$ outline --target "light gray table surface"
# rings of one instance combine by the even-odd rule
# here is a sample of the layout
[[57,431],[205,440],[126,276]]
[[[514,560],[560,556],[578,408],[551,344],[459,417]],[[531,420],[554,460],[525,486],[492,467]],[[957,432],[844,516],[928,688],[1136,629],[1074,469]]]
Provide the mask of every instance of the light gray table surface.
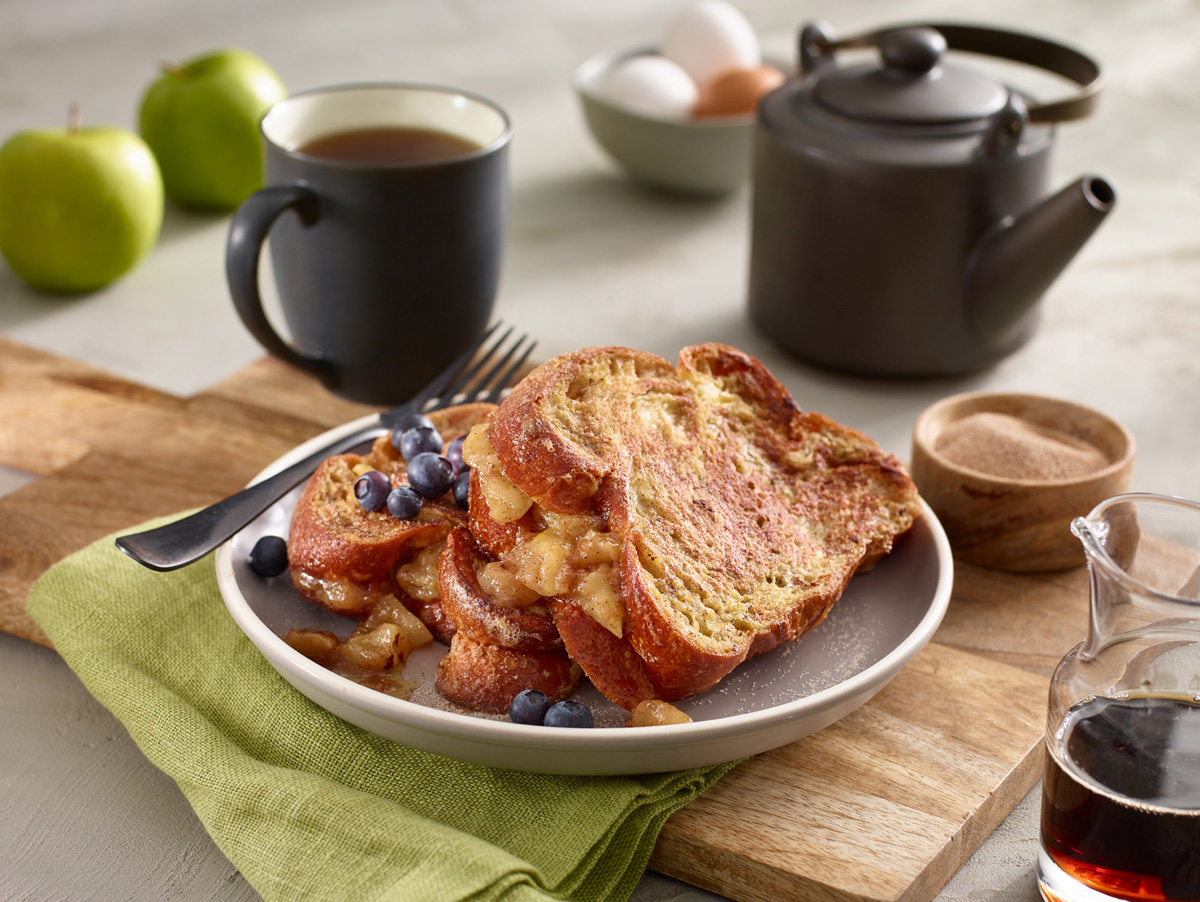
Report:
[[[989,371],[963,379],[894,383],[835,376],[787,359],[751,328],[744,311],[750,191],[716,201],[686,200],[640,189],[619,175],[587,135],[568,81],[573,67],[592,53],[654,40],[681,3],[478,0],[257,0],[0,0],[0,135],[64,123],[68,103],[78,102],[86,122],[134,126],[138,99],[162,59],[180,59],[223,45],[244,46],[270,60],[292,91],[345,81],[402,80],[445,83],[486,94],[506,107],[514,120],[512,219],[497,312],[537,334],[546,356],[589,344],[630,344],[672,357],[684,344],[721,339],[763,358],[801,403],[858,427],[906,459],[913,420],[927,404],[950,393],[980,389],[1028,391],[1067,398],[1105,410],[1133,430],[1140,447],[1134,488],[1200,498],[1200,6],[1195,0],[993,0],[818,3],[748,0],[740,2],[771,53],[788,58],[801,22],[826,18],[842,33],[899,21],[954,18],[1034,31],[1080,46],[1100,58],[1108,78],[1098,116],[1060,129],[1054,169],[1056,185],[1088,172],[1107,176],[1118,193],[1117,209],[1045,297],[1043,326],[1028,345]],[[118,723],[95,702],[52,651],[0,634],[0,899],[252,899],[257,895],[215,847],[173,783],[148,763]],[[234,315],[222,277],[227,217],[192,215],[168,206],[161,241],[141,267],[111,288],[78,299],[48,299],[29,290],[0,262],[0,334],[179,395],[194,394],[262,355]],[[1031,793],[937,898],[1015,902],[1034,899],[1037,796]],[[649,873],[634,895],[639,900],[714,900],[715,896]],[[27,483],[27,474],[1,471],[0,493]]]

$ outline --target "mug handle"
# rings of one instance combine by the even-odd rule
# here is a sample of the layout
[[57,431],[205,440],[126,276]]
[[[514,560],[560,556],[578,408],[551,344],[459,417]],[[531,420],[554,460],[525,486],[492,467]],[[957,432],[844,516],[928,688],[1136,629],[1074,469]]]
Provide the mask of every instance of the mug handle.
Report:
[[241,205],[232,218],[226,249],[226,277],[235,308],[245,326],[269,353],[324,380],[332,372],[331,363],[320,356],[302,354],[282,339],[270,324],[264,311],[258,283],[258,273],[262,247],[270,229],[279,216],[289,209],[295,210],[306,228],[318,220],[318,197],[313,191],[299,184],[269,186],[256,192]]

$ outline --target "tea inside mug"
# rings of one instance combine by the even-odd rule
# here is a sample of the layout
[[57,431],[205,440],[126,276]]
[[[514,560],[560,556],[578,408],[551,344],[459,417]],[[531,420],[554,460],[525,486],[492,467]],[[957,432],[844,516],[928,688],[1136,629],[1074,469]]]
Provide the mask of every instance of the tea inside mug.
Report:
[[420,163],[468,155],[481,149],[479,144],[439,130],[428,129],[390,127],[351,130],[322,137],[301,146],[297,151],[303,154],[342,162],[368,164],[389,164]]
[[470,155],[506,139],[509,125],[505,116],[491,104],[457,91],[422,85],[362,85],[319,90],[293,96],[275,105],[262,121],[262,131],[267,140],[285,150],[340,162],[388,164],[418,164]]

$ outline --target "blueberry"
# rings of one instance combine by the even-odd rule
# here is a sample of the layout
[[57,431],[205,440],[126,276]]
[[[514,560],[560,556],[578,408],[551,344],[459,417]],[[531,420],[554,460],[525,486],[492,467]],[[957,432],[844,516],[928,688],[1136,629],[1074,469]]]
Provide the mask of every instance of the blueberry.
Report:
[[391,483],[388,477],[382,471],[372,470],[359,477],[355,482],[354,489],[355,496],[363,508],[368,511],[380,511],[385,507],[388,495],[391,490]]
[[279,536],[267,535],[260,538],[255,544],[249,556],[249,563],[252,570],[257,574],[264,577],[272,577],[280,575],[288,568],[287,547],[285,540]]
[[454,478],[452,464],[445,458],[431,452],[422,452],[408,462],[407,473],[409,484],[426,499],[433,499],[441,497],[450,489]]
[[392,490],[387,498],[387,506],[390,513],[398,519],[411,520],[416,518],[423,506],[423,498],[418,492],[408,486],[402,486]]
[[541,690],[531,689],[526,689],[517,694],[510,705],[509,714],[511,722],[532,725],[542,725],[545,715],[551,704],[549,699]]
[[543,721],[544,725],[555,727],[590,728],[594,726],[593,716],[589,709],[581,703],[570,700],[566,700],[555,704],[547,710]]
[[455,439],[447,446],[445,456],[451,463],[454,468],[455,473],[457,474],[468,468],[463,459],[462,452],[462,446],[466,436],[460,436]]
[[391,430],[391,442],[397,451],[401,451],[401,441],[404,433],[414,428],[425,427],[436,429],[432,421],[427,417],[418,413],[411,413],[403,415]]
[[459,508],[465,510],[469,509],[469,494],[470,472],[465,471],[456,476],[452,486],[453,496],[456,503]]
[[443,440],[437,430],[431,426],[418,426],[404,432],[401,438],[399,449],[405,460],[409,461],[418,454],[425,452],[441,453],[443,446]]

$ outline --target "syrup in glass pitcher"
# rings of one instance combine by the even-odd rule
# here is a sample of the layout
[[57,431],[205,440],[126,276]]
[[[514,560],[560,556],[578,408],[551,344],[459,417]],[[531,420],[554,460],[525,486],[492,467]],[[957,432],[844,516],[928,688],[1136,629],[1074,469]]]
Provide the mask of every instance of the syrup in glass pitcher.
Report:
[[1102,900],[1200,900],[1200,504],[1161,495],[1127,494],[1108,499],[1072,523],[1072,532],[1084,543],[1092,591],[1088,638],[1065,656],[1052,678],[1047,728],[1048,761],[1043,786],[1038,875],[1041,896],[1051,902],[1098,902]]

